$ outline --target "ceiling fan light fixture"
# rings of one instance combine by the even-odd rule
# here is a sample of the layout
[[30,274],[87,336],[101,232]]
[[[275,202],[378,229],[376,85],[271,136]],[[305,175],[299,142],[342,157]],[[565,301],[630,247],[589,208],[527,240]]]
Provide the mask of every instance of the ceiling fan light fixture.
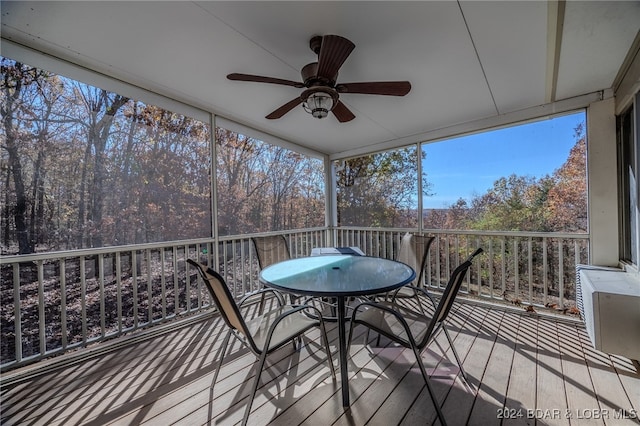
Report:
[[323,91],[312,92],[304,101],[303,104],[303,109],[314,117],[320,119],[327,117],[329,113],[333,108],[335,104],[334,99],[330,94]]

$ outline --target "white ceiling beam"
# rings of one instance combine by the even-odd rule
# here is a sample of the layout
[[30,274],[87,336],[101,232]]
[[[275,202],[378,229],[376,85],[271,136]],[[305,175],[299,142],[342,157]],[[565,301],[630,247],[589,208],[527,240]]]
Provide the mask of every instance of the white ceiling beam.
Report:
[[556,94],[558,75],[559,63],[561,50],[563,29],[564,25],[565,5],[565,0],[554,0],[547,3],[548,12],[547,17],[547,50],[546,73],[546,86],[545,101],[549,103],[556,101]]

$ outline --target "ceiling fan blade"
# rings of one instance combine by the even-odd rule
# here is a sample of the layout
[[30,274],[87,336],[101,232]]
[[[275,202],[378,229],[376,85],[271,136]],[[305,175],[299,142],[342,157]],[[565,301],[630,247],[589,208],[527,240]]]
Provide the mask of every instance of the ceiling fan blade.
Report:
[[338,100],[336,104],[332,110],[333,113],[336,117],[341,123],[347,122],[353,120],[355,116],[342,102]]
[[305,87],[303,83],[294,81],[276,78],[245,74],[233,73],[226,77],[231,80],[242,81],[255,82],[276,84],[283,85],[291,86],[299,88]]
[[318,63],[317,76],[333,80],[339,69],[356,46],[349,40],[340,36],[334,35],[327,35],[322,38],[322,42],[318,58]]
[[372,82],[350,83],[338,84],[335,88],[340,93],[370,94],[396,96],[403,96],[410,92],[411,86],[410,82],[406,81],[391,81],[389,82]]
[[298,97],[285,104],[275,110],[264,118],[271,119],[279,119],[298,105],[302,103],[302,98]]

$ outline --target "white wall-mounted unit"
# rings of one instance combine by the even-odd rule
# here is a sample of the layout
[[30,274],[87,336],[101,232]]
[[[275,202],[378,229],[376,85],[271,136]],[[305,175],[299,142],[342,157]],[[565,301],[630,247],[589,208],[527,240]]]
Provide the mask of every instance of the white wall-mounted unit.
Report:
[[578,304],[588,333],[594,347],[604,352],[621,355],[636,360],[640,359],[640,281],[637,276],[614,268],[602,268],[586,266],[579,266],[578,271]]

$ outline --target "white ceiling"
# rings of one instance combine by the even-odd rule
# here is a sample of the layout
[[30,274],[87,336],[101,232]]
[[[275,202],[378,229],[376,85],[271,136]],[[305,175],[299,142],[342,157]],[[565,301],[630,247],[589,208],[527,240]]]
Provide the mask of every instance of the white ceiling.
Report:
[[[136,1],[2,2],[2,33],[3,37],[217,114],[263,132],[333,156],[368,147],[389,146],[445,128],[502,115],[610,88],[640,28],[640,2],[566,2],[560,36],[556,37],[557,3],[540,1],[412,1],[292,2]],[[312,35],[338,34],[355,42],[356,48],[341,68],[338,82],[410,80],[413,90],[405,97],[343,94],[340,99],[356,114],[356,120],[341,124],[332,116],[322,120],[314,119],[299,106],[279,120],[266,120],[264,116],[299,95],[302,90],[287,86],[229,81],[225,76],[233,72],[262,75],[300,81],[299,69],[318,58],[307,46]]]

